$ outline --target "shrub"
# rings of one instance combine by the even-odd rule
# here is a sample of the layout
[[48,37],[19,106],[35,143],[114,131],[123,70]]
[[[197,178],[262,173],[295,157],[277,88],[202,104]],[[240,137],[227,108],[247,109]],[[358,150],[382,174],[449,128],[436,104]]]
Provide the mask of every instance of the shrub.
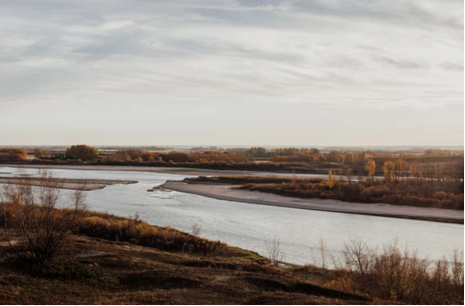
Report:
[[379,253],[375,249],[371,249],[359,239],[353,239],[345,246],[345,266],[344,270],[346,276],[332,283],[333,288],[337,288],[364,294],[373,297],[411,304],[463,304],[464,293],[463,254],[454,253],[449,262],[445,260],[437,261],[432,265],[426,260],[419,259],[415,253],[411,254],[406,251],[402,252],[395,243],[382,249]]
[[220,249],[224,248],[225,245],[218,241],[212,241],[191,235],[168,228],[161,228],[153,226],[143,221],[126,219],[106,219],[100,216],[91,216],[80,219],[76,232],[78,234],[115,241],[127,242],[143,246],[152,247],[168,251],[182,251],[198,253],[208,255]]
[[[19,170],[18,180],[13,184],[4,185],[1,195],[2,202],[4,209],[1,218],[3,225],[18,230],[24,245],[17,248],[13,246],[13,250],[19,257],[27,258],[40,262],[50,261],[56,254],[61,252],[68,234],[75,228],[78,217],[85,211],[85,195],[81,190],[77,190],[68,197],[63,197],[60,192],[64,181],[54,178],[49,170],[39,169],[39,187],[33,187],[29,184],[25,173]],[[10,241],[8,235],[6,240]]]
[[437,191],[436,194],[435,192],[433,197],[438,200],[443,200],[447,197],[447,193],[443,191]]

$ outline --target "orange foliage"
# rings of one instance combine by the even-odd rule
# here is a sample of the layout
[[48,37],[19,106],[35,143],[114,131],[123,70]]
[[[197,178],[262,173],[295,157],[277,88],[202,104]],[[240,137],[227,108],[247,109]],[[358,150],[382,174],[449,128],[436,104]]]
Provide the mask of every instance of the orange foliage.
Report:
[[297,163],[306,163],[311,164],[316,163],[318,159],[316,156],[312,155],[308,155],[304,154],[304,155],[284,156],[276,156],[271,158],[270,160],[271,162],[280,163],[288,162]]
[[22,160],[27,158],[27,150],[23,148],[0,148],[0,161],[17,161]]

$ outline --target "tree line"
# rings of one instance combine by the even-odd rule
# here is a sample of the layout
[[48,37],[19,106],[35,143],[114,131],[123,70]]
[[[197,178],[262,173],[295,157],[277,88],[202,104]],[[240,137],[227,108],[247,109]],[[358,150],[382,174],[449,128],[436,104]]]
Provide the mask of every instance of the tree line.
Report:
[[175,151],[167,153],[159,152],[151,152],[140,149],[129,149],[125,150],[118,150],[112,155],[103,158],[101,162],[146,162],[185,163],[204,163],[213,162],[236,163],[242,163],[251,161],[246,155],[241,153],[212,151],[210,152],[197,152],[191,153],[175,152]]
[[0,148],[0,161],[8,162],[11,161],[18,161],[23,160],[27,158],[27,150],[23,148]]
[[399,205],[445,208],[463,210],[464,206],[464,164],[463,159],[445,164],[410,164],[401,159],[394,161],[387,161],[382,165],[383,173],[383,179],[378,179],[374,176],[377,165],[373,159],[368,159],[365,163],[365,169],[369,177],[365,179],[359,176],[357,181],[353,182],[353,176],[350,168],[346,168],[346,172],[341,174],[340,177],[345,176],[345,180],[337,180],[333,172],[329,169],[328,178],[319,180],[297,179],[290,181],[282,180],[282,183],[255,182],[242,185],[242,189],[273,193],[286,196],[306,198],[336,199],[351,202],[374,203],[385,203]]
[[245,153],[248,155],[255,157],[264,157],[285,156],[289,156],[312,155],[318,155],[320,152],[320,150],[315,148],[293,148],[295,147],[287,148],[282,148],[268,149],[261,147],[253,147]]

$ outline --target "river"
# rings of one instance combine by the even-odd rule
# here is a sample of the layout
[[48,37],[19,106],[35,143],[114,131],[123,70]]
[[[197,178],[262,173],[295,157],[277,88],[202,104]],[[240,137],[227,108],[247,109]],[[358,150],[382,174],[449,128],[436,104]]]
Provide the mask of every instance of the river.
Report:
[[[153,187],[162,184],[167,180],[181,180],[189,176],[133,171],[117,171],[52,169],[55,176],[69,178],[136,180],[140,183],[128,185],[112,185],[100,190],[87,192],[87,203],[90,209],[126,217],[138,214],[140,218],[151,224],[171,227],[188,232],[194,223],[201,226],[201,236],[214,240],[220,240],[230,245],[252,250],[264,255],[270,241],[277,238],[285,254],[284,261],[298,264],[313,263],[312,253],[318,248],[318,243],[321,237],[327,246],[327,250],[335,254],[341,254],[345,244],[351,239],[358,238],[366,242],[369,246],[378,247],[391,243],[397,238],[400,247],[415,251],[420,257],[435,260],[451,255],[454,250],[462,251],[464,247],[464,227],[460,224],[455,224],[329,212],[325,212],[224,201],[185,193],[160,191],[146,192]],[[14,173],[17,169],[8,167],[0,167],[0,172]],[[28,174],[37,174],[37,169],[27,169]]]

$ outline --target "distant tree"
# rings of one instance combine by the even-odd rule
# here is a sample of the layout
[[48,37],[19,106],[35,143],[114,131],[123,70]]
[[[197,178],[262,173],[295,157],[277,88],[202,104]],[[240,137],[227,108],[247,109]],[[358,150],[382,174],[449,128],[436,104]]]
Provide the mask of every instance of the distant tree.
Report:
[[39,148],[36,148],[34,151],[34,156],[39,159],[43,156],[43,150]]
[[93,147],[85,145],[74,145],[72,146],[66,150],[66,157],[69,159],[79,159],[87,161],[88,160],[96,160],[98,157],[99,153],[97,149]]
[[349,183],[351,183],[353,171],[351,168],[345,168],[344,171],[345,176],[346,176]]
[[368,173],[368,175],[370,178],[371,176],[372,182],[374,178],[374,174],[376,169],[376,164],[374,160],[370,159],[366,160],[365,169]]
[[400,159],[396,161],[394,170],[395,174],[396,182],[399,182],[402,176],[408,169],[408,163],[401,159]]
[[267,150],[265,148],[261,147],[253,147],[245,153],[248,155],[257,156],[265,156],[267,152]]
[[327,154],[326,159],[326,161],[329,162],[340,162],[340,156],[341,154],[337,151],[331,151]]
[[338,162],[340,162],[343,166],[345,163],[345,161],[347,157],[347,154],[340,154],[338,157]]
[[384,178],[385,182],[391,183],[394,181],[395,173],[395,163],[391,161],[386,161],[383,166]]
[[118,160],[122,161],[126,161],[128,155],[129,156],[128,152],[126,151],[128,150],[121,149],[115,152],[115,156]]
[[331,188],[333,188],[335,183],[334,182],[333,175],[332,177],[332,172],[333,171],[329,170],[328,177],[328,184],[329,188],[333,189]]

